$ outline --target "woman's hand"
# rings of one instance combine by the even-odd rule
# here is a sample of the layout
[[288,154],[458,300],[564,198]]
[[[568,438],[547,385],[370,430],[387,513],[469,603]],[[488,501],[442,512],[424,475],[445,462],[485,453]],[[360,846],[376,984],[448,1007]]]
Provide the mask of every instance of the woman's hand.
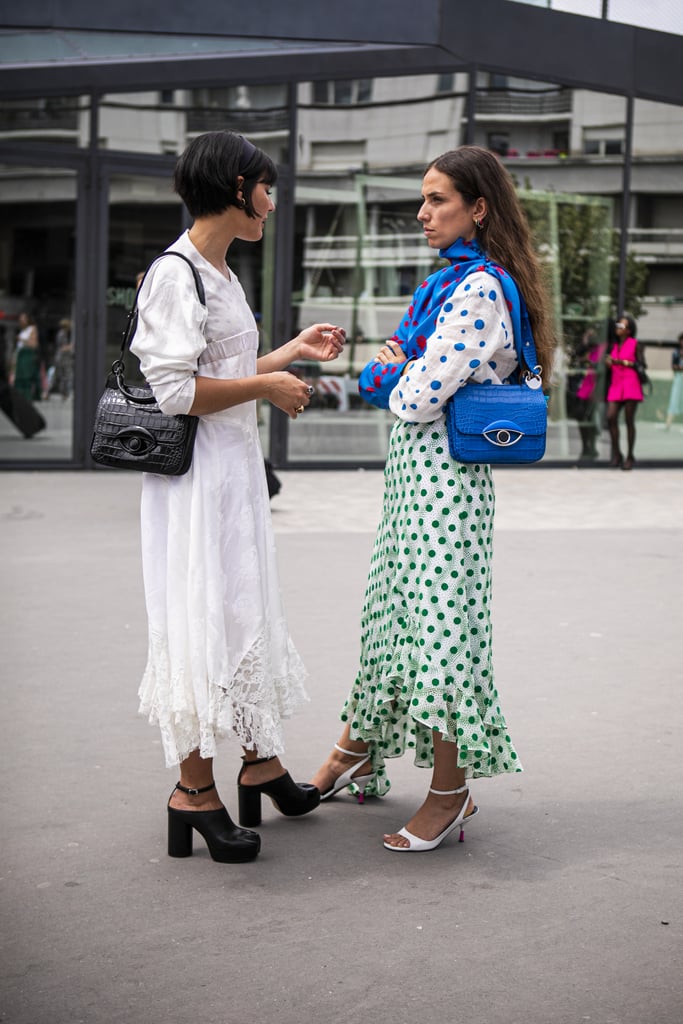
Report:
[[297,359],[304,359],[315,360],[323,362],[330,361],[337,358],[343,350],[346,338],[345,331],[341,328],[331,324],[322,323],[313,325],[303,330],[294,340],[298,347]]
[[407,358],[406,354],[402,348],[397,342],[391,341],[387,341],[384,346],[375,357],[375,361],[385,364],[397,364],[406,362]]
[[605,360],[606,367],[616,366],[631,367],[635,367],[636,363],[628,360],[611,357],[607,356]]
[[262,379],[266,399],[287,414],[291,419],[295,419],[310,402],[312,388],[293,374],[286,371],[277,371],[265,375]]

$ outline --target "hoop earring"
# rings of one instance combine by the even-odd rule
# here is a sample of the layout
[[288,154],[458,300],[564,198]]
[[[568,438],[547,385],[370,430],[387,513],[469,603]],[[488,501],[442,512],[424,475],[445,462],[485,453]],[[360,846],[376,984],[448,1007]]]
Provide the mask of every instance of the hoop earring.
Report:
[[243,196],[242,198],[237,198],[237,204],[240,209],[245,209],[246,207],[246,201]]
[[480,218],[475,218],[477,217],[473,218],[474,223],[477,229],[481,229],[483,226],[483,220]]

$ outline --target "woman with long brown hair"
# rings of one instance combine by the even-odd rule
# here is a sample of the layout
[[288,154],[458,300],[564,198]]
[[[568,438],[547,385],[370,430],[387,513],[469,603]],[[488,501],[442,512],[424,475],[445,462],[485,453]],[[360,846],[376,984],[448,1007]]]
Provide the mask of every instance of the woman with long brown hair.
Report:
[[425,171],[419,219],[428,243],[447,263],[419,287],[396,333],[361,374],[360,391],[367,401],[396,413],[386,466],[383,514],[375,544],[363,611],[360,668],[341,715],[345,724],[340,741],[312,779],[325,800],[351,784],[362,794],[383,795],[390,788],[383,760],[414,748],[416,764],[433,770],[427,798],[405,827],[384,836],[384,847],[395,852],[433,850],[456,828],[462,830],[476,812],[468,780],[521,770],[493,681],[490,605],[494,491],[489,465],[459,464],[449,456],[444,403],[470,380],[502,387],[516,377],[515,327],[526,303],[542,372],[549,374],[554,343],[542,275],[510,176],[493,153],[470,145],[439,156]]

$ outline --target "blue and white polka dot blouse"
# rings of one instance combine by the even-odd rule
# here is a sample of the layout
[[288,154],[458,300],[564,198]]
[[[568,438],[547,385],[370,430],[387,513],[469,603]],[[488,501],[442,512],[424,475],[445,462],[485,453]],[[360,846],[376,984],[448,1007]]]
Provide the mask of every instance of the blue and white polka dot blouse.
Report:
[[432,422],[442,415],[445,402],[470,379],[480,383],[500,384],[505,382],[518,366],[509,311],[498,279],[484,270],[470,273],[454,290],[451,296],[442,304],[433,333],[427,339],[422,355],[411,363],[392,391],[389,400],[389,407],[399,418],[413,422]]

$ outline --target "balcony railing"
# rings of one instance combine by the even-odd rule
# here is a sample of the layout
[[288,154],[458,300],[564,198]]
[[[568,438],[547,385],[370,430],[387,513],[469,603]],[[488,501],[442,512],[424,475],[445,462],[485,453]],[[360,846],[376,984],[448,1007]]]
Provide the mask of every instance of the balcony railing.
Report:
[[282,108],[260,109],[201,108],[188,111],[187,119],[187,132],[192,133],[200,133],[228,128],[241,133],[249,134],[286,131],[289,125],[287,109]]
[[672,260],[678,261],[683,260],[683,228],[646,229],[636,228],[628,231],[629,246],[635,255],[652,262]]
[[[398,233],[387,235],[369,234],[364,236],[360,262],[361,267],[418,265],[423,266],[430,263],[434,257],[425,246],[423,235],[414,233]],[[337,267],[355,267],[358,257],[357,250],[358,240],[357,236],[309,237],[304,241],[304,268],[311,270],[319,269],[329,263]]]
[[546,93],[516,94],[503,91],[499,92],[478,92],[476,99],[476,114],[512,115],[534,117],[546,115],[570,113],[572,108],[572,97],[570,91]]
[[0,132],[45,132],[58,130],[65,131],[78,131],[79,103],[78,99],[68,100],[40,100],[7,101],[0,108]]

